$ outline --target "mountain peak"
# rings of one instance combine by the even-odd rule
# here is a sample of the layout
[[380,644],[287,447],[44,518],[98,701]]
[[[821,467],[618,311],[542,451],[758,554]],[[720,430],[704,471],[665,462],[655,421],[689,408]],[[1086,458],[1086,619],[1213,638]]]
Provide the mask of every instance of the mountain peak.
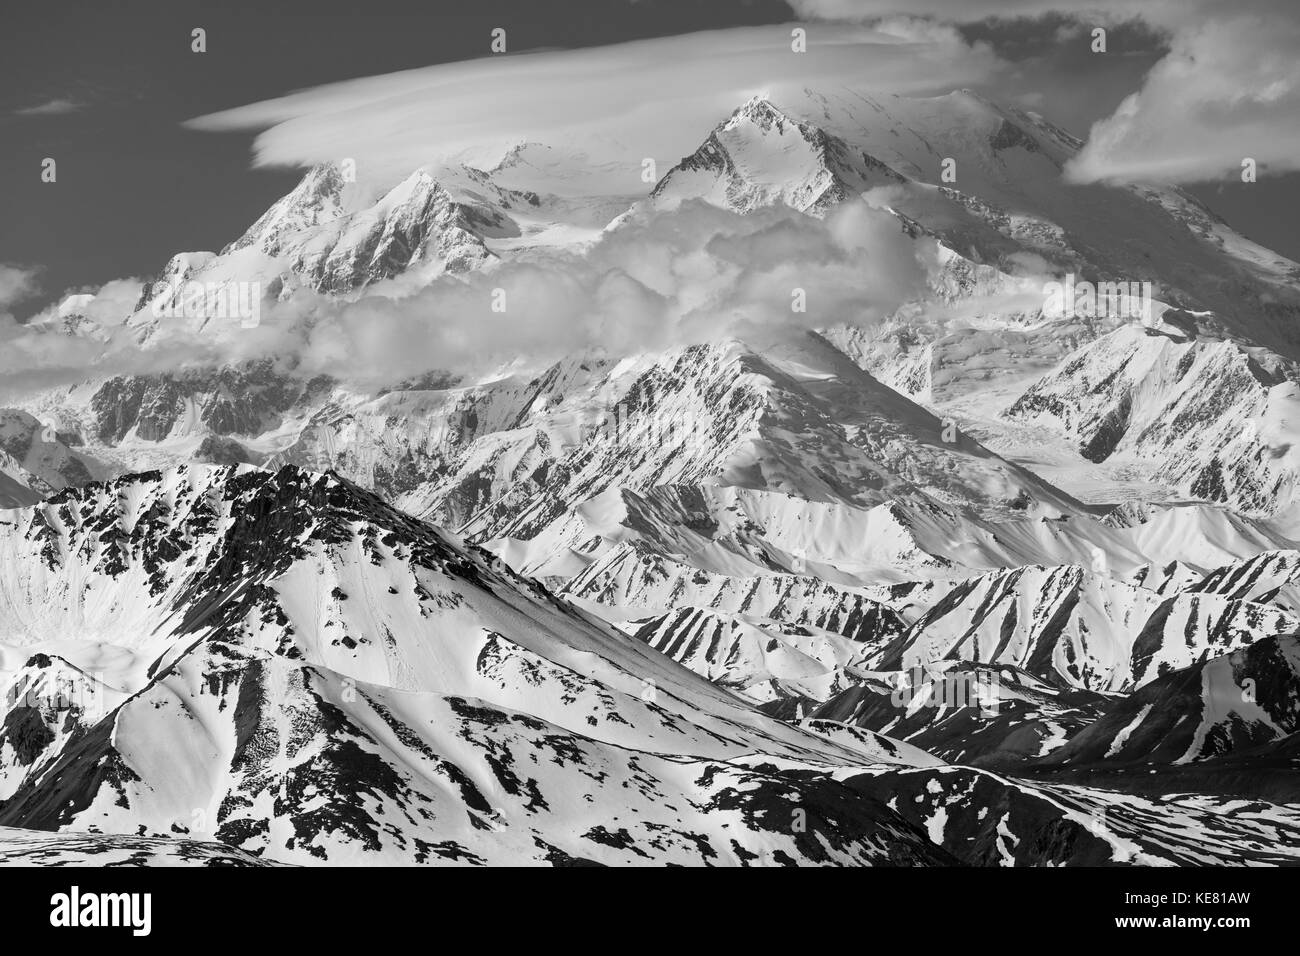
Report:
[[729,120],[741,116],[762,121],[783,121],[797,124],[798,121],[789,116],[773,103],[766,94],[755,94],[738,107],[722,125],[726,125]]
[[765,95],[754,95],[719,124],[695,153],[680,162],[662,178],[651,193],[653,199],[678,201],[698,197],[742,212],[777,202],[814,214],[873,187],[901,182],[901,176],[867,152],[853,148],[844,140],[772,103]]
[[349,169],[336,162],[316,164],[308,170],[295,188],[275,203],[239,238],[225,248],[223,254],[255,246],[270,255],[276,255],[287,236],[333,221],[351,211],[348,194],[357,192]]

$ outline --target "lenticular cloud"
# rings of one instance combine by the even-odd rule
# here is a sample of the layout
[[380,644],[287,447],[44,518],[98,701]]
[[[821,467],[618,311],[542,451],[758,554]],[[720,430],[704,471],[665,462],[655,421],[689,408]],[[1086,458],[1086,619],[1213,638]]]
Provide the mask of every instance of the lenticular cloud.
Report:
[[[719,118],[755,94],[773,96],[828,84],[902,93],[937,92],[977,83],[1001,68],[987,46],[966,44],[955,31],[807,24],[714,31],[589,49],[484,58],[334,84],[196,119],[190,125],[205,130],[263,129],[255,144],[258,163],[297,166],[352,157],[361,176],[382,183],[424,164],[455,161],[490,167],[513,145],[530,141],[582,152],[589,166],[612,165],[609,176],[625,189],[638,184],[644,158],[653,158],[665,168],[695,148]],[[808,52],[793,52],[791,30],[797,26],[809,32]]]

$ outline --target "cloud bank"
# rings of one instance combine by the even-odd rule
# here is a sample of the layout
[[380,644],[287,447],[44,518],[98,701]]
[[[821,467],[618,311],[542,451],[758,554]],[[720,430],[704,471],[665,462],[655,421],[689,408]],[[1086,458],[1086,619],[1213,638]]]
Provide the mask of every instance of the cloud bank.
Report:
[[1292,172],[1300,169],[1300,21],[1247,15],[1204,20],[1179,29],[1174,36],[1172,51],[1153,68],[1140,91],[1127,98],[1112,116],[1092,126],[1086,147],[1066,171],[1074,181],[1118,180],[1191,182],[1240,175],[1244,158],[1254,159],[1262,172]]
[[82,103],[66,98],[55,98],[43,103],[14,111],[15,116],[46,116],[63,115],[79,111],[83,108]]
[[[141,349],[138,330],[118,325],[107,342],[0,326],[0,380],[28,389],[120,374],[151,374],[270,358],[290,363],[298,375],[328,375],[366,388],[386,385],[439,368],[478,378],[521,358],[534,366],[591,350],[616,355],[735,336],[757,346],[804,329],[876,322],[924,293],[939,250],[934,240],[910,238],[893,215],[860,202],[839,206],[823,220],[780,206],[742,215],[691,200],[668,212],[641,205],[585,251],[549,250],[462,276],[445,276],[411,292],[401,278],[371,286],[366,296],[349,303],[305,291],[284,302],[265,306],[257,328],[241,329],[236,321],[197,333],[185,320],[163,320]],[[132,290],[124,284],[96,297],[106,316],[130,297]]]
[[[1066,171],[1072,181],[1212,181],[1239,174],[1243,158],[1254,158],[1262,172],[1300,171],[1300,99],[1300,4],[1285,0],[1099,0],[1077,4],[1053,0],[908,0],[907,11],[946,22],[970,24],[994,18],[1065,16],[1088,26],[1114,27],[1136,19],[1169,37],[1170,51],[1148,74],[1141,89],[1124,100],[1112,115],[1093,125],[1084,149]],[[870,21],[899,12],[899,0],[790,0],[799,14],[816,19]],[[1090,32],[1080,36],[1077,42],[1090,43]]]
[[11,307],[31,297],[40,291],[38,280],[39,269],[0,263],[0,319],[9,318],[8,311]]
[[[577,50],[495,56],[328,85],[193,120],[190,127],[211,131],[262,129],[254,147],[258,164],[299,166],[346,157],[356,160],[359,178],[391,183],[419,166],[457,160],[490,169],[509,147],[525,140],[567,145],[585,155],[587,168],[605,166],[607,175],[593,180],[604,191],[644,193],[640,167],[645,157],[668,166],[694,150],[712,128],[752,95],[764,93],[779,101],[781,91],[846,85],[902,94],[938,93],[984,81],[1003,67],[985,44],[966,44],[955,29],[896,18],[875,26],[810,24],[730,29]],[[807,30],[807,52],[793,52],[791,30],[797,27]]]

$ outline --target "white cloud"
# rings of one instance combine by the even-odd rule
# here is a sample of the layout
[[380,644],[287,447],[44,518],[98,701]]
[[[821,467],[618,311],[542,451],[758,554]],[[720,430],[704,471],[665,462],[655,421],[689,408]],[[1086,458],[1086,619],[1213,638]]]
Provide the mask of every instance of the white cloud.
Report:
[[[315,303],[315,321],[299,329],[303,340],[293,346],[305,372],[331,374],[375,385],[439,367],[479,373],[521,355],[540,363],[592,348],[616,354],[737,336],[757,344],[805,328],[876,322],[922,292],[935,244],[908,238],[894,217],[860,203],[846,204],[821,220],[781,207],[740,215],[694,200],[667,212],[642,208],[582,253],[555,251],[530,261],[514,261],[460,278],[447,278],[400,300],[372,294],[352,304]],[[795,289],[805,290],[808,310],[796,313],[792,307]],[[490,306],[496,289],[505,291],[506,312],[495,312]]]
[[38,116],[61,115],[77,111],[83,108],[81,103],[65,98],[56,98],[35,106],[16,110],[14,115],[23,116]]
[[37,279],[40,269],[0,263],[0,311],[6,310],[12,306],[36,294],[39,290]]
[[[39,291],[35,280],[36,270],[0,265],[0,398],[9,393],[21,394],[30,388],[84,380],[90,367],[107,359],[111,366],[119,360],[113,356],[113,346],[91,338],[80,338],[42,329],[62,329],[60,310],[64,303],[75,300],[77,313],[111,330],[133,311],[143,285],[139,279],[113,280],[103,286],[68,290],[53,303],[22,324],[4,306],[29,298]],[[139,352],[133,342],[128,349]]]
[[1169,38],[1170,51],[1149,73],[1141,89],[1123,101],[1113,114],[1094,125],[1082,153],[1067,171],[1074,181],[1208,181],[1239,173],[1243,157],[1255,158],[1262,173],[1300,170],[1300,6],[1292,0],[1102,0],[1078,4],[1052,0],[888,0],[790,0],[798,13],[809,18],[872,21],[902,12],[932,17],[945,22],[972,23],[991,18],[1038,17],[1056,13],[1087,26],[1139,19]]
[[418,167],[453,158],[491,167],[508,147],[524,139],[581,149],[591,162],[613,168],[603,187],[623,177],[629,192],[642,192],[641,163],[645,157],[670,165],[695,149],[708,131],[753,94],[766,93],[778,101],[782,90],[849,85],[896,93],[944,92],[980,82],[1002,66],[985,45],[967,45],[955,31],[897,18],[883,27],[807,25],[807,53],[791,52],[791,25],[721,30],[586,49],[483,58],[334,84],[196,119],[189,125],[206,130],[263,129],[255,144],[259,164],[302,165],[348,157],[356,160],[360,178],[390,182]]
[[1262,172],[1300,171],[1300,24],[1294,21],[1249,15],[1202,21],[1177,31],[1171,52],[1150,71],[1141,90],[1126,99],[1113,115],[1093,125],[1086,147],[1066,171],[1074,181],[1120,180],[1189,181],[1211,180],[1240,175],[1244,157],[1256,159]]
[[[183,321],[163,323],[143,350],[130,330],[118,325],[108,343],[29,330],[0,321],[0,383],[23,390],[117,374],[144,374],[290,355],[300,374],[327,374],[364,386],[384,385],[437,368],[479,375],[519,357],[538,364],[592,348],[617,354],[736,336],[756,344],[806,328],[875,322],[925,292],[926,271],[934,267],[937,244],[909,238],[892,215],[862,203],[843,204],[822,220],[780,206],[741,215],[690,200],[669,213],[642,206],[584,251],[557,249],[462,276],[445,276],[414,292],[400,279],[375,285],[360,300],[348,302],[304,292],[285,302],[265,305],[257,328],[193,333]],[[105,316],[120,314],[139,286],[127,282],[106,286],[95,300]],[[792,310],[796,288],[806,292],[806,312]],[[492,310],[497,289],[505,290],[505,312]]]
[[822,20],[867,21],[898,15],[933,17],[949,22],[972,23],[991,18],[1038,17],[1053,14],[1071,16],[1083,21],[1098,18],[1107,22],[1140,17],[1154,23],[1163,23],[1184,16],[1179,12],[1213,0],[1084,0],[1073,2],[1062,0],[789,0],[791,6],[800,16]]

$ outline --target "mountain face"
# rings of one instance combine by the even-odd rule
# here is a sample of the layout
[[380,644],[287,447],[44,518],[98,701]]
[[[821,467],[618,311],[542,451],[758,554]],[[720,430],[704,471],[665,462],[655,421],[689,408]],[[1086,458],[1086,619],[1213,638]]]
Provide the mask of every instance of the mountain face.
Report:
[[[284,862],[386,860],[391,862],[734,861],[768,854],[811,862],[943,862],[945,856],[879,804],[856,802],[847,820],[838,816],[845,797],[830,768],[907,760],[907,748],[877,753],[810,734],[758,714],[721,690],[570,608],[483,553],[465,547],[339,479],[296,471],[195,468],[68,491],[33,509],[8,513],[3,532],[6,608],[4,664],[24,680],[58,671],[68,674],[67,708],[30,706],[28,693],[6,715],[4,825],[23,828],[197,834]],[[815,828],[829,843],[780,830],[764,838],[765,803],[793,800],[835,818],[839,836]]]
[[[810,720],[831,721],[880,733],[887,732],[951,763],[1022,772],[1031,760],[1048,755],[1097,720],[1111,698],[1099,693],[1062,687],[1037,678],[1017,668],[960,661],[944,661],[899,671],[866,671],[861,679],[812,709]],[[996,686],[996,698],[988,692]]]
[[431,278],[442,272],[461,272],[477,267],[494,256],[484,245],[484,237],[504,228],[508,218],[502,207],[528,199],[501,191],[497,197],[502,206],[455,197],[423,169],[379,195],[357,184],[349,168],[340,164],[323,164],[312,168],[294,190],[273,205],[249,230],[218,253],[184,253],[172,259],[147,287],[136,309],[157,312],[184,304],[187,283],[222,285],[255,279],[264,283],[266,292],[283,295],[299,284],[329,294],[348,294],[375,282],[416,271]]
[[400,183],[367,208],[349,209],[345,199],[348,185],[337,167],[327,166],[314,168],[295,191],[275,205],[242,237],[223,250],[223,257],[247,248],[287,262],[289,271],[318,291],[340,294],[423,266],[455,272],[474,268],[491,256],[478,232],[499,224],[504,217],[499,211],[456,202],[444,187],[422,170]]
[[1012,664],[1031,674],[1077,688],[1101,691],[1130,690],[1169,670],[1184,668],[1212,653],[1222,653],[1250,643],[1260,637],[1290,631],[1300,623],[1287,612],[1255,602],[1230,601],[1218,595],[1190,594],[1159,595],[1146,589],[1090,575],[1081,568],[1022,568],[959,583],[912,625],[906,637],[877,657],[875,662],[892,670],[950,658],[990,664]]
[[1117,764],[1162,761],[1176,764],[1218,760],[1227,756],[1279,746],[1289,750],[1287,739],[1296,728],[1298,628],[1285,635],[1263,639],[1232,653],[1168,675],[1107,708],[1102,718],[1087,726],[1051,756],[1049,763],[1064,765],[1110,760]]
[[[552,254],[577,258],[647,213],[671,218],[704,203],[749,216],[779,205],[816,219],[863,200],[927,250],[924,292],[879,321],[761,335],[745,331],[621,353],[595,349],[545,363],[526,356],[482,377],[440,368],[377,387],[305,372],[295,353],[150,373],[89,371],[84,381],[15,398],[0,414],[0,728],[0,860],[272,864],[803,865],[1282,864],[1300,854],[1294,784],[1300,559],[1290,415],[1300,358],[1298,266],[1251,243],[1177,188],[1072,186],[1061,173],[1081,142],[1038,115],[1001,107],[965,90],[928,100],[809,91],[785,103],[755,97],[700,136],[701,147],[636,194],[619,194],[609,170],[583,170],[570,144],[521,143],[490,169],[430,163],[391,183],[359,182],[348,162],[322,164],[222,251],[177,253],[117,325],[69,313],[40,332],[94,344],[123,336],[153,356],[176,320],[201,342],[232,331],[187,305],[210,290],[245,289],[301,308],[420,288]],[[1152,283],[1151,315],[1059,314],[1045,304],[1045,279]]]
[[[890,608],[864,602],[841,617],[833,607],[818,617],[831,627],[827,629],[764,619],[755,620],[692,607],[680,607],[671,613],[642,622],[632,636],[719,685],[733,688],[753,701],[766,702],[784,697],[824,699],[850,685],[851,668],[864,662],[868,640],[876,641],[901,628],[897,617]],[[846,637],[838,631],[849,630],[855,637]]]
[[89,482],[96,477],[102,477],[106,470],[100,462],[73,449],[83,443],[75,433],[60,431],[54,424],[41,421],[29,413],[19,409],[0,409],[0,508],[38,502],[42,495]]
[[1163,334],[1144,329],[1122,328],[1080,348],[1018,398],[1003,414],[1017,422],[1046,425],[1077,443],[1078,454],[1093,462],[1123,463],[1155,475],[1178,495],[1226,503],[1248,513],[1275,513],[1293,498],[1298,466],[1288,438],[1286,423],[1295,411],[1300,388],[1292,379],[1296,366],[1228,341],[1212,342]]
[[[821,129],[788,116],[765,99],[755,98],[736,111],[729,119],[718,127],[695,153],[680,162],[658,182],[650,195],[657,200],[699,198],[743,212],[778,202],[805,211],[821,212],[870,188],[907,182],[905,178],[874,158]],[[758,162],[749,161],[756,154]]]
[[[1106,463],[1104,475],[1136,474],[1175,495],[1224,502],[1252,513],[1271,514],[1292,503],[1295,486],[1288,413],[1297,384],[1296,292],[1300,267],[1239,237],[1190,196],[1176,189],[1075,186],[1062,182],[1059,172],[1081,143],[1037,116],[1003,108],[965,91],[927,100],[813,93],[786,104],[751,101],[715,130],[701,149],[669,172],[652,194],[658,203],[698,197],[741,211],[778,201],[814,213],[859,193],[944,243],[946,268],[932,280],[940,302],[957,295],[1009,303],[970,318],[946,318],[942,307],[910,312],[876,330],[834,330],[832,340],[882,381],[963,421],[992,417],[993,435],[976,432],[993,450],[1019,458],[1023,426],[1047,427],[1071,464]],[[1105,314],[1055,315],[1044,314],[1041,279],[1028,309],[1008,306],[1027,291],[1015,262],[1026,254],[1043,257],[1062,275],[1092,282],[1150,282],[1157,291],[1154,315],[1137,320]],[[944,162],[952,163],[952,186],[941,177]]]
[[[882,775],[947,774],[947,765],[916,747],[824,717],[792,725],[769,716],[507,569],[499,560],[421,523],[336,476],[197,466],[68,490],[33,508],[7,512],[0,533],[4,569],[4,667],[18,688],[3,720],[3,827],[218,841],[252,857],[284,862],[789,863],[952,863],[968,852],[935,837],[935,823],[873,795]],[[1143,854],[1177,860],[1181,844],[1156,840]],[[778,808],[806,810],[795,827]],[[760,658],[788,670],[790,655]],[[1018,789],[993,778],[1005,800]]]

